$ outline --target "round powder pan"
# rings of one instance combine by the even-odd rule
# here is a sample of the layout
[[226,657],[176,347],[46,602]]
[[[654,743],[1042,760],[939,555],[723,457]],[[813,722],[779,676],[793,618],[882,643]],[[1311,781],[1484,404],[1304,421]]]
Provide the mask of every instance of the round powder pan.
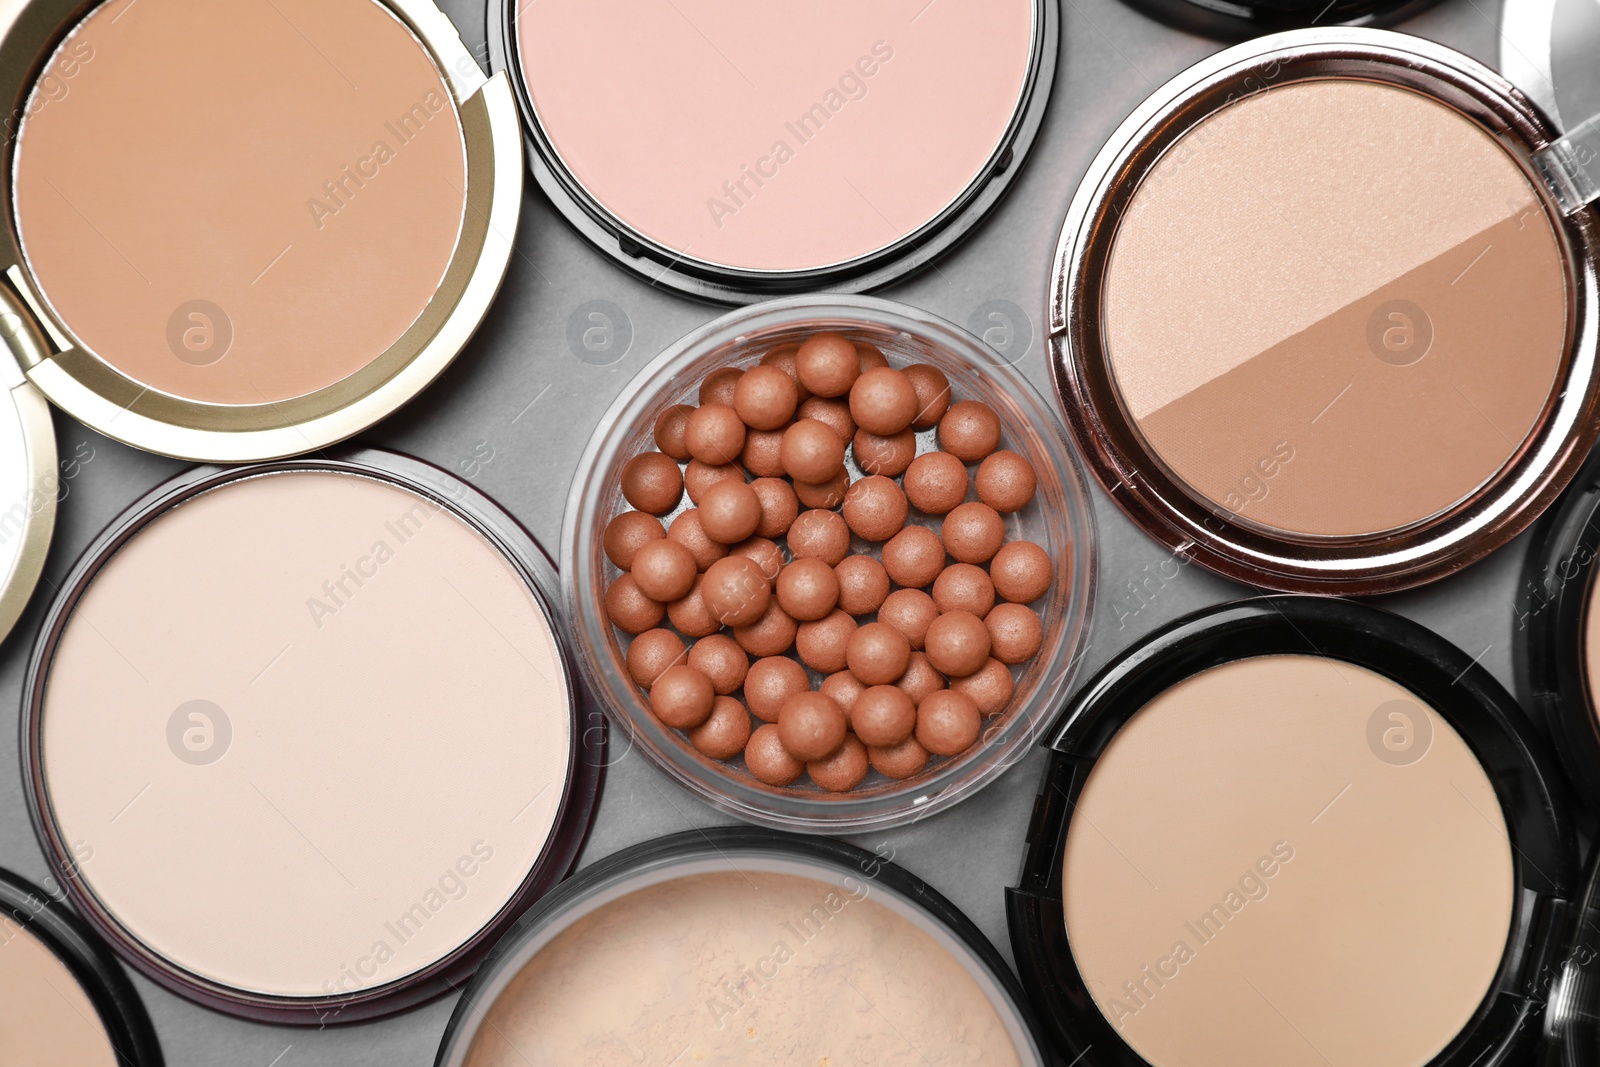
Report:
[[1413,37],[1375,29],[1289,31],[1220,52],[1170,81],[1138,108],[1103,147],[1071,202],[1058,250],[1051,292],[1052,372],[1073,433],[1097,478],[1136,523],[1161,542],[1225,576],[1271,590],[1364,595],[1424,584],[1469,565],[1525,529],[1573,477],[1597,435],[1596,210],[1583,202],[1580,152],[1507,81],[1463,55]]
[[1362,605],[1332,598],[1269,597],[1215,608],[1177,621],[1121,655],[1074,698],[1047,743],[1052,754],[1036,805],[1019,885],[1007,893],[1012,945],[1038,1015],[1065,1061],[1092,1049],[1097,1064],[1194,1067],[1243,1062],[1302,1064],[1358,1062],[1380,1067],[1518,1063],[1538,1031],[1527,1023],[1544,999],[1537,987],[1561,956],[1576,879],[1576,840],[1568,824],[1569,800],[1551,757],[1510,695],[1466,654],[1414,623]]
[[1592,815],[1600,811],[1600,715],[1595,708],[1596,681],[1600,679],[1600,614],[1594,606],[1597,593],[1595,557],[1600,548],[1600,455],[1592,456],[1563,498],[1533,528],[1534,547],[1526,560],[1513,623],[1518,687],[1529,710],[1549,733],[1569,778]]
[[968,233],[996,204],[1018,174],[1041,124],[1056,66],[1060,14],[1049,0],[904,0],[868,5],[822,0],[779,6],[700,0],[642,9],[626,0],[535,5],[493,0],[487,17],[491,66],[510,75],[521,108],[533,175],[553,204],[588,241],[634,274],[707,300],[733,304],[811,291],[858,292],[880,287],[931,263]]
[[394,412],[434,380],[463,348],[487,311],[506,271],[524,183],[515,106],[505,77],[486,77],[432,0],[291,0],[263,5],[244,0],[26,0],[0,17],[0,107],[5,114],[0,245],[0,354],[53,404],[107,436],[147,451],[204,462],[247,462],[307,453],[347,438]]
[[43,890],[6,871],[0,869],[0,991],[7,1009],[0,1019],[0,1046],[10,1067],[40,1067],[69,1061],[77,1067],[161,1067],[163,1059],[157,1038],[138,995],[104,944],[65,908]]
[[846,843],[745,827],[724,827],[684,833],[633,846],[585,869],[558,888],[503,938],[466,989],[446,1029],[435,1067],[495,1067],[532,1062],[619,1062],[625,1056],[651,1062],[758,1062],[789,1067],[827,1063],[871,1063],[888,1067],[1046,1067],[1020,988],[996,950],[958,909],[927,884],[892,862],[892,849],[869,852]]
[[397,1012],[457,985],[519,913],[570,871],[589,830],[603,770],[604,723],[579,683],[565,647],[554,567],[512,517],[450,474],[404,455],[352,449],[330,457],[191,471],[157,488],[118,519],[86,550],[51,607],[31,659],[20,732],[25,787],[36,832],[72,904],[128,963],[170,990],[218,1011],[273,1023],[326,1026]]

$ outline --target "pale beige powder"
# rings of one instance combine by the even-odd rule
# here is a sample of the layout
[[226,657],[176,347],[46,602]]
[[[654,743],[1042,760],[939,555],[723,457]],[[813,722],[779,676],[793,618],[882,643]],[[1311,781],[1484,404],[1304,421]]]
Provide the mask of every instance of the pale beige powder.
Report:
[[117,1061],[110,1041],[89,998],[68,969],[46,945],[7,916],[0,916],[0,1062],[9,1067],[116,1067]]
[[1453,1038],[1478,1008],[1506,951],[1513,898],[1513,869],[1506,827],[1493,786],[1459,734],[1406,690],[1366,669],[1317,657],[1273,656],[1237,661],[1199,673],[1157,697],[1127,722],[1095,764],[1072,818],[1065,849],[1065,919],[1074,959],[1100,1009],[1134,1050],[1158,1067],[1358,1067],[1416,1067],[1427,1062]]
[[1017,1067],[1018,1054],[993,1006],[961,965],[928,934],[872,898],[867,882],[848,889],[786,874],[752,870],[691,875],[640,889],[599,908],[556,936],[522,969],[492,1005],[464,1062],[471,1067],[525,1067],[529,1064],[584,1064],[588,1067],[632,1067],[643,1064],[707,1067],[801,1067],[865,1065],[880,1067]]
[[81,871],[87,887],[134,937],[190,973],[239,989],[294,998],[382,986],[448,956],[496,916],[528,875],[552,832],[569,764],[570,710],[554,633],[527,585],[502,554],[455,515],[387,482],[337,473],[299,472],[229,482],[154,520],[105,566],[68,621],[50,669],[42,714],[43,771],[51,811],[65,838],[93,850]]

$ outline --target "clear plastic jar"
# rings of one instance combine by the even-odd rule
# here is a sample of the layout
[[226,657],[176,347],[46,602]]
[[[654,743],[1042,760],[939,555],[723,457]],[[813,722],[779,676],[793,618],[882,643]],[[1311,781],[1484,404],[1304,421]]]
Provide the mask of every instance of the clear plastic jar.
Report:
[[[951,806],[976,792],[1022,758],[1053,715],[1073,681],[1087,636],[1096,560],[1095,530],[1085,484],[1055,412],[1015,368],[1003,363],[981,342],[948,322],[905,305],[875,298],[817,295],[773,301],[729,313],[680,340],[642,370],[604,416],[582,457],[567,504],[560,555],[564,605],[578,638],[578,658],[614,723],[627,735],[614,741],[622,751],[631,743],[675,779],[714,806],[758,824],[801,832],[843,833],[903,824]],[[1025,510],[1006,516],[1008,540],[1028,539],[1042,545],[1056,566],[1053,591],[1035,605],[1045,628],[1040,653],[1013,670],[1016,690],[1008,709],[986,721],[978,742],[961,756],[932,759],[922,773],[898,782],[872,771],[857,789],[834,795],[803,778],[787,788],[764,785],[748,774],[740,757],[723,763],[696,752],[685,736],[654,719],[645,694],[629,677],[625,660],[627,636],[610,624],[604,605],[605,589],[620,574],[603,552],[602,537],[609,519],[627,508],[620,489],[620,470],[637,453],[655,450],[653,427],[660,412],[679,403],[695,404],[700,381],[717,368],[754,366],[767,351],[828,329],[877,346],[897,368],[918,361],[938,367],[950,380],[952,401],[975,399],[989,404],[1002,420],[1002,445],[1030,458],[1038,474],[1038,494]],[[918,433],[918,454],[937,448],[934,429]],[[912,511],[908,522],[938,527],[940,519]],[[857,537],[852,552],[877,551]],[[862,472],[848,459],[852,479]]]

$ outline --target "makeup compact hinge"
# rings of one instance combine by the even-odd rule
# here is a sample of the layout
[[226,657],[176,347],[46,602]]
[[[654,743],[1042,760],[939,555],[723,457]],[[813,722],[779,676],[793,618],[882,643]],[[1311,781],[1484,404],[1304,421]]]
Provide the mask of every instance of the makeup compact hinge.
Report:
[[1546,185],[1554,195],[1564,214],[1573,214],[1600,198],[1600,116],[1595,116],[1534,155],[1533,162]]

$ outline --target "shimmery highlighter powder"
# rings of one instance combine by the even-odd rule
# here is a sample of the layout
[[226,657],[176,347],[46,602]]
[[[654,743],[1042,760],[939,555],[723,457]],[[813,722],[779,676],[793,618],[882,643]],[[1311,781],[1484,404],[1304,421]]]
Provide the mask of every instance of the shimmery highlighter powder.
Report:
[[557,934],[513,977],[487,1011],[463,1060],[464,1067],[519,1067],[526,1064],[764,1064],[773,1067],[868,1064],[878,1067],[1018,1067],[1017,1049],[989,998],[946,947],[931,934],[872,898],[868,882],[851,879],[854,890],[792,875],[743,868],[680,877],[636,889],[597,908]]
[[1552,399],[1567,346],[1567,282],[1561,249],[1536,191],[1512,155],[1482,128],[1442,102],[1402,88],[1348,78],[1299,82],[1255,92],[1207,116],[1165,151],[1128,202],[1109,252],[1103,307],[1106,355],[1125,412],[1160,463],[1202,499],[1249,524],[1298,537],[1360,537],[1405,528],[1449,510],[1493,478],[1521,449]]
[[387,480],[339,471],[298,470],[233,478],[154,515],[100,564],[62,624],[37,715],[38,771],[50,821],[62,839],[93,852],[76,877],[119,934],[193,982],[275,998],[331,998],[385,987],[448,961],[509,907],[551,843],[572,767],[570,690],[550,619],[509,557],[457,512]]
[[375,0],[112,0],[96,8],[61,42],[27,107],[16,145],[13,205],[23,255],[44,299],[81,346],[139,385],[186,401],[235,405],[274,404],[329,387],[369,365],[412,328],[436,294],[462,231],[466,192],[466,151],[460,116],[436,62],[408,27]]
[[1176,683],[1132,716],[1097,759],[1072,813],[1064,851],[1062,899],[1072,958],[1100,1012],[1126,1043],[1156,1067],[1231,1067],[1235,1065],[1413,1067],[1427,1063],[1461,1032],[1485,998],[1508,950],[1515,872],[1503,812],[1488,774],[1453,727],[1406,689],[1360,666],[1315,656],[1269,655],[1228,662]]

